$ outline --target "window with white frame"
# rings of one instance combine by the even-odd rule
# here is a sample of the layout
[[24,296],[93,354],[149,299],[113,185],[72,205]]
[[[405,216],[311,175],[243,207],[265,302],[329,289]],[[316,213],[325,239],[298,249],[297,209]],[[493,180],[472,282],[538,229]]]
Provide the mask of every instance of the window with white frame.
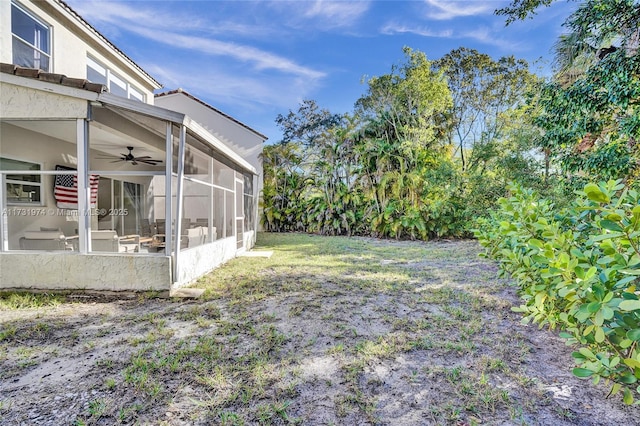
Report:
[[39,69],[46,71],[50,71],[51,57],[50,26],[37,18],[32,14],[17,3],[11,2],[11,20],[12,42],[13,63],[20,66]]
[[[5,176],[5,187],[6,201],[8,205],[42,205],[42,183],[40,174],[16,173],[7,173]],[[32,171],[36,172],[41,170],[41,165],[36,163],[0,157],[0,172],[5,171]]]
[[111,70],[90,56],[87,56],[87,80],[96,83],[102,84],[107,86],[110,93],[119,96],[140,101],[141,102],[145,102],[145,96],[143,93],[128,82],[117,75]]

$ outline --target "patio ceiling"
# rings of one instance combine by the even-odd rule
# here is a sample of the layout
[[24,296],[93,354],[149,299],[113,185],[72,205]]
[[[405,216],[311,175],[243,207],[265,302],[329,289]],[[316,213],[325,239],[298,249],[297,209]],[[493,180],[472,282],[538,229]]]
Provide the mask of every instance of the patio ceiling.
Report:
[[[159,129],[165,126],[164,122],[157,119],[153,130],[148,121],[142,128],[142,123],[133,121],[131,116],[127,117],[104,109],[105,112],[97,113],[100,117],[91,122],[89,145],[91,149],[103,154],[117,156],[127,153],[127,147],[134,147],[134,153],[139,156],[147,155],[159,159],[164,159],[164,138]],[[9,124],[36,133],[61,140],[72,144],[76,144],[76,122],[71,120],[3,120],[3,123]]]

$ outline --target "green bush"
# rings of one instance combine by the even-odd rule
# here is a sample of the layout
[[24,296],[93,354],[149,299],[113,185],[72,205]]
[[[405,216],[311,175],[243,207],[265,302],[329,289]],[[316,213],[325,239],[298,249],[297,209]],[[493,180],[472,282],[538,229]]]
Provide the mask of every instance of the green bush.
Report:
[[638,382],[640,376],[640,292],[637,288],[640,275],[640,215],[639,194],[635,189],[626,188],[619,180],[597,184],[587,184],[570,207],[558,212],[550,201],[539,198],[535,192],[515,185],[510,187],[512,197],[499,199],[499,208],[489,219],[481,220],[476,235],[486,250],[486,254],[499,262],[502,274],[509,274],[517,281],[524,303],[515,310],[525,315],[524,320],[563,330],[560,334],[579,349],[572,356],[577,364],[573,374],[581,378],[592,377],[595,384],[603,379],[611,384],[611,395],[622,392],[624,402],[631,405],[640,393]]

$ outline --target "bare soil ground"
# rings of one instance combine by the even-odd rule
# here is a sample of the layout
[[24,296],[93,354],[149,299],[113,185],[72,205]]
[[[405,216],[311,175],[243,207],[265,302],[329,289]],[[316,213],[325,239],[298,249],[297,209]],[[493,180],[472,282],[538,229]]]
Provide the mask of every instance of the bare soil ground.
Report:
[[271,258],[240,258],[217,270],[196,285],[206,289],[203,299],[159,299],[146,296],[106,298],[66,295],[61,303],[0,311],[0,425],[110,425],[114,424],[195,425],[287,424],[326,425],[640,425],[640,408],[624,406],[618,397],[607,398],[608,387],[572,377],[571,350],[556,333],[520,323],[520,316],[510,308],[520,302],[507,281],[496,279],[496,264],[478,257],[481,248],[474,242],[398,242],[359,238],[331,238],[300,235],[260,235],[259,247],[276,251]]

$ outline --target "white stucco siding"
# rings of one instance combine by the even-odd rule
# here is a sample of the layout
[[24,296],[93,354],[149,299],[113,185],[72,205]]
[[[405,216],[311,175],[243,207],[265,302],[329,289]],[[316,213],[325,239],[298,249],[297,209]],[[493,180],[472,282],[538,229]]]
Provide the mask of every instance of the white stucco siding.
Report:
[[[153,104],[153,90],[161,86],[142,71],[123,55],[58,3],[51,1],[41,1],[21,0],[20,4],[28,11],[50,27],[51,53],[51,68],[47,71],[59,74],[63,74],[71,78],[87,78],[87,55],[90,54],[145,95],[147,103]],[[0,58],[3,63],[13,63],[11,24],[11,0],[0,0]]]
[[67,96],[35,90],[30,88],[0,82],[0,118],[5,119],[25,119],[30,118],[34,119],[43,118],[69,119],[84,118],[87,116],[87,101],[83,99],[74,98]]
[[243,126],[209,108],[181,93],[176,93],[157,97],[155,101],[155,105],[183,113],[191,118],[203,126],[208,131],[248,162],[256,169],[258,175],[262,176],[262,162],[259,156],[262,152],[263,146],[263,139]]
[[187,285],[191,283],[201,276],[223,264],[236,256],[237,252],[235,236],[216,241],[212,243],[199,246],[181,251],[178,258],[179,266],[175,287],[179,287]]
[[51,253],[36,252],[30,253],[8,252],[0,254],[0,289],[15,289],[78,290],[105,291],[169,291],[171,287],[171,258],[167,256],[143,255],[130,256],[115,254],[102,254],[80,255],[72,253],[51,252]]

